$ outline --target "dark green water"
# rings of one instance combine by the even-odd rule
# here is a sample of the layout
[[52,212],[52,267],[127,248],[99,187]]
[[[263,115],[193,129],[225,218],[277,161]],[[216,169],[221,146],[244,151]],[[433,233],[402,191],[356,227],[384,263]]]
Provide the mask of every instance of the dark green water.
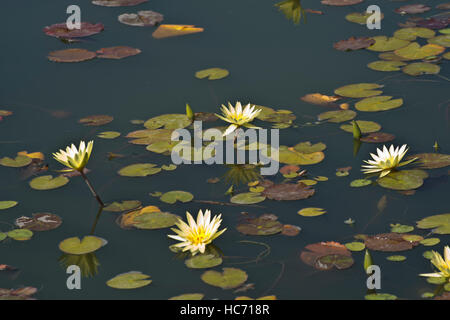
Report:
[[[367,69],[367,63],[377,60],[377,53],[368,51],[342,52],[333,49],[332,43],[353,36],[391,35],[404,18],[392,12],[403,2],[373,1],[350,7],[325,7],[314,1],[303,0],[304,7],[325,11],[324,15],[308,14],[307,24],[295,25],[273,6],[275,1],[262,0],[196,1],[156,0],[134,7],[111,8],[95,6],[88,1],[55,1],[43,0],[25,4],[11,1],[2,3],[0,67],[2,78],[0,89],[0,109],[12,110],[15,114],[0,121],[0,156],[11,156],[22,150],[43,152],[51,169],[61,169],[50,154],[75,141],[95,139],[94,151],[88,167],[93,171],[88,175],[106,202],[134,199],[183,216],[186,210],[196,214],[199,209],[210,208],[213,213],[222,213],[227,232],[214,242],[226,255],[255,257],[264,247],[237,242],[243,240],[264,242],[271,247],[271,254],[257,264],[233,265],[233,260],[225,259],[221,267],[236,266],[246,271],[255,289],[239,294],[209,286],[200,280],[201,271],[188,269],[167,247],[175,242],[167,238],[168,230],[122,230],[115,222],[116,214],[103,211],[94,234],[108,240],[108,244],[95,253],[101,265],[94,278],[82,278],[82,290],[67,290],[65,269],[59,265],[59,242],[69,237],[89,234],[98,208],[81,178],[75,178],[65,187],[49,191],[33,191],[19,176],[20,170],[0,166],[0,200],[17,200],[20,205],[0,212],[0,231],[8,231],[17,217],[38,212],[52,212],[62,217],[64,223],[56,230],[37,233],[28,242],[6,240],[0,243],[0,262],[18,267],[21,273],[13,279],[0,274],[0,288],[32,286],[39,288],[35,298],[42,299],[165,299],[182,293],[195,292],[205,293],[205,298],[233,299],[236,295],[260,296],[274,293],[279,299],[363,299],[366,292],[366,277],[363,270],[363,252],[353,252],[355,263],[351,269],[320,272],[300,261],[300,253],[306,244],[324,241],[350,242],[357,233],[375,234],[389,232],[389,223],[412,224],[426,216],[448,212],[448,168],[433,170],[423,186],[411,197],[378,187],[350,188],[349,182],[363,177],[359,166],[378,145],[365,143],[354,158],[352,137],[333,124],[281,130],[280,144],[293,145],[301,141],[324,142],[327,146],[324,162],[306,168],[314,176],[321,175],[331,178],[315,186],[316,194],[307,200],[278,202],[269,200],[259,204],[265,208],[212,206],[196,203],[169,205],[149,196],[150,191],[189,190],[197,199],[227,202],[230,197],[223,195],[229,185],[205,183],[207,179],[225,174],[226,168],[218,166],[180,166],[175,170],[144,178],[124,178],[115,173],[122,167],[136,162],[169,163],[170,158],[146,151],[144,147],[129,144],[123,135],[143,127],[129,123],[133,119],[147,119],[165,113],[183,113],[187,101],[196,111],[216,112],[221,103],[240,101],[294,111],[298,124],[314,120],[317,114],[328,110],[300,101],[304,94],[317,92],[332,95],[334,89],[347,84],[363,82],[378,82],[384,84],[384,94],[404,98],[403,108],[379,113],[359,113],[358,119],[380,122],[384,131],[396,134],[395,145],[409,144],[411,153],[433,152],[433,142],[438,140],[442,153],[450,153],[448,112],[449,82],[435,76],[411,77],[403,74],[389,79],[380,80],[398,73],[384,73]],[[95,50],[104,47],[123,45],[140,48],[142,54],[119,61],[98,59],[74,64],[53,63],[46,59],[48,52],[69,47],[41,31],[44,26],[66,21],[66,6],[76,3],[82,8],[82,21],[104,23],[104,32],[72,46]],[[421,256],[429,247],[420,246],[400,253],[407,257],[406,262],[390,262],[385,259],[390,253],[372,252],[373,261],[382,268],[382,292],[392,293],[401,298],[416,299],[435,288],[417,274],[432,271],[429,261]],[[119,14],[151,9],[164,14],[166,24],[193,24],[205,28],[203,33],[159,40],[151,38],[154,28],[129,27],[116,21]],[[244,236],[234,229],[243,211],[258,215],[264,213],[276,214],[281,222],[300,226],[303,231],[296,237],[275,236],[263,237]],[[125,291],[108,288],[104,282],[118,274],[136,269],[152,276],[153,284],[140,289]],[[379,4],[385,15],[381,30],[370,30],[344,20],[346,13],[364,10],[370,4]],[[230,70],[230,77],[217,81],[197,80],[194,72],[210,67],[221,67]],[[91,114],[109,114],[115,120],[103,127],[84,127],[77,120]],[[324,216],[311,218],[301,217],[296,212],[305,207],[322,207],[328,211]],[[96,139],[97,133],[110,130],[120,131],[123,137],[113,140]],[[334,175],[337,167],[353,166],[348,177],[339,178]],[[385,210],[377,216],[377,203],[384,195],[388,198]],[[55,109],[70,112],[70,117],[58,119],[50,115]],[[450,237],[442,234],[440,244],[432,248],[441,252]],[[450,77],[448,61],[441,64],[441,76]],[[107,152],[121,153],[127,157],[108,161]],[[357,221],[353,228],[343,223],[349,216]],[[429,1],[434,6],[441,1]]]

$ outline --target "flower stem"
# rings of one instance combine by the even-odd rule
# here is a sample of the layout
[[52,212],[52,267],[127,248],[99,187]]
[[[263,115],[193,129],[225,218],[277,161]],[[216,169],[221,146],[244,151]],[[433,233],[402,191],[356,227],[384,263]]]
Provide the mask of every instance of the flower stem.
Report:
[[103,202],[99,196],[94,189],[87,177],[83,171],[79,171],[84,180],[89,188],[91,192],[96,199],[99,203],[102,208],[105,206]]

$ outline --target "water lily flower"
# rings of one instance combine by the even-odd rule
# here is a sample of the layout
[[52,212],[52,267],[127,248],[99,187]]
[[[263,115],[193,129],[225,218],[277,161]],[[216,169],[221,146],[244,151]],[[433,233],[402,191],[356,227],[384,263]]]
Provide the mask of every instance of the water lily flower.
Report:
[[202,210],[199,210],[196,222],[188,211],[186,213],[188,224],[181,220],[180,220],[175,224],[179,229],[172,228],[171,230],[178,234],[176,235],[167,235],[171,238],[182,242],[175,245],[175,247],[183,248],[183,251],[190,251],[192,255],[196,255],[199,252],[204,254],[206,245],[211,243],[215,239],[225,232],[226,228],[220,231],[218,229],[222,221],[221,218],[221,214],[215,216],[211,221],[211,214],[210,210],[205,210],[204,216]]
[[435,273],[420,274],[420,276],[431,277],[437,277],[450,278],[450,248],[449,246],[445,246],[444,251],[444,259],[438,252],[432,251],[432,256],[431,261],[434,266],[440,271]]
[[229,108],[223,105],[222,105],[221,109],[223,114],[223,116],[216,114],[216,116],[225,121],[231,124],[227,129],[223,135],[224,136],[228,135],[234,131],[238,128],[242,126],[249,128],[259,129],[259,127],[254,126],[249,123],[254,120],[254,118],[258,116],[262,109],[256,109],[255,111],[256,105],[251,106],[249,102],[243,110],[241,103],[237,101],[235,108],[228,102]]
[[84,141],[81,141],[78,150],[74,144],[66,148],[66,151],[60,149],[59,152],[53,153],[54,159],[61,163],[69,168],[63,171],[77,171],[82,172],[86,165],[90,157],[92,151],[93,145],[93,141],[88,142],[87,147]]
[[377,155],[371,153],[373,160],[363,161],[369,165],[362,165],[362,171],[367,174],[380,172],[380,178],[386,176],[393,170],[398,167],[406,165],[416,160],[418,158],[414,158],[404,162],[400,162],[408,150],[407,145],[405,144],[401,147],[394,148],[392,144],[389,149],[384,145],[382,150],[377,148]]

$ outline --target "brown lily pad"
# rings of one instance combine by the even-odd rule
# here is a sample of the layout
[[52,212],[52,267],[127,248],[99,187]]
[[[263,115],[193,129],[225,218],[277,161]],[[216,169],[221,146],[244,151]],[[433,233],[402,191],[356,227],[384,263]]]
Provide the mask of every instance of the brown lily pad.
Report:
[[436,6],[437,9],[446,10],[450,10],[450,2],[448,3],[443,3]]
[[402,234],[396,233],[385,233],[383,234],[379,234],[365,237],[364,242],[365,245],[368,249],[377,251],[394,252],[409,250],[418,245],[420,241],[408,241],[404,239]]
[[431,169],[442,168],[450,165],[450,155],[445,154],[433,153],[424,153],[420,154],[416,154],[408,157],[406,159],[417,158],[419,159],[415,161],[421,166],[421,168],[427,169]]
[[63,38],[67,39],[74,38],[87,37],[99,33],[104,30],[104,25],[100,23],[93,24],[86,22],[81,22],[81,29],[73,29],[71,30],[67,28],[67,24],[63,23],[55,24],[50,26],[46,26],[43,30],[45,33],[47,35],[59,38]]
[[375,40],[371,38],[367,37],[361,37],[357,38],[353,37],[350,37],[350,38],[346,40],[342,40],[335,43],[334,43],[333,47],[338,50],[343,51],[350,51],[362,49],[366,48],[374,44],[375,44]]
[[194,118],[196,121],[209,122],[213,122],[217,120],[218,120],[218,118],[214,113],[204,112],[197,112],[194,114]]
[[57,215],[49,213],[37,213],[30,217],[23,216],[16,219],[15,224],[17,226],[20,228],[27,229],[33,231],[46,231],[58,228],[62,223],[61,218]]
[[299,99],[301,99],[301,100],[311,104],[328,107],[339,108],[339,105],[334,102],[342,98],[338,96],[329,96],[318,93],[313,93],[311,94],[307,94]]
[[99,126],[104,125],[109,123],[115,119],[111,116],[107,115],[90,115],[92,116],[85,117],[79,120],[78,122],[83,124],[86,126]]
[[97,50],[97,58],[117,59],[121,59],[127,57],[136,55],[141,53],[141,50],[139,49],[126,46],[114,46],[116,47],[102,48],[99,50]]
[[141,27],[154,26],[162,22],[164,18],[162,14],[149,10],[144,11],[140,11],[136,13],[138,14],[132,13],[127,13],[119,15],[118,19],[121,23],[132,26],[137,26]]
[[72,63],[85,61],[93,59],[96,57],[96,53],[83,49],[78,48],[74,48],[72,49],[65,49],[63,50],[53,51],[49,53],[48,58],[50,61],[57,62]]
[[8,289],[0,288],[0,300],[35,300],[31,296],[35,294],[37,291],[37,289],[33,287],[21,287],[23,288],[13,289]]
[[394,10],[396,13],[403,14],[417,14],[425,12],[430,10],[431,8],[423,4],[411,4],[403,6],[402,6]]
[[271,186],[266,188],[262,193],[264,195],[269,199],[280,201],[283,200],[296,200],[305,199],[311,197],[315,192],[315,190],[306,185],[302,183],[290,184],[292,183],[284,183],[280,184],[275,184]]
[[332,242],[323,242],[311,244],[306,246],[304,252],[303,250],[300,256],[301,260],[308,265],[313,266],[315,269],[324,271],[333,269],[335,267],[338,269],[345,269],[350,267],[353,265],[354,261],[349,250],[343,245],[339,243],[331,241]]
[[325,5],[334,6],[348,6],[357,4],[363,2],[363,0],[322,0],[321,3]]
[[242,233],[246,235],[273,235],[282,232],[283,228],[283,224],[278,221],[276,216],[268,214],[264,214],[257,218],[248,218],[243,222],[237,225],[237,230]]
[[139,5],[140,4],[146,2],[148,2],[148,0],[93,0],[92,3],[92,4],[101,6],[112,7],[131,6]]
[[366,136],[362,137],[360,140],[364,142],[371,143],[382,143],[394,140],[395,139],[395,135],[387,133],[381,132],[373,132],[375,133],[371,133]]
[[301,230],[301,228],[300,227],[295,225],[286,224],[282,226],[284,227],[283,228],[281,232],[281,233],[286,236],[294,236],[298,235]]
[[300,169],[300,167],[295,165],[284,165],[279,171],[281,174],[285,175],[289,175],[289,174],[298,172]]

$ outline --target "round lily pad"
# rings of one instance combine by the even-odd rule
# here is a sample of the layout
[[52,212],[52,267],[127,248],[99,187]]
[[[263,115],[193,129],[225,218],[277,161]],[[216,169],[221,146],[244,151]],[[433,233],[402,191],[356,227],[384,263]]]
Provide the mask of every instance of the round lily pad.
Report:
[[213,286],[219,287],[223,289],[229,289],[236,288],[243,284],[247,280],[248,276],[246,272],[240,269],[236,268],[223,268],[223,273],[217,271],[209,270],[202,274],[201,279],[206,283]]
[[388,256],[386,259],[390,261],[398,262],[405,261],[406,259],[406,257],[401,255],[391,255],[393,256]]
[[365,296],[365,299],[368,300],[395,300],[398,298],[394,295],[385,293],[372,293],[374,294],[369,294]]
[[201,300],[204,298],[204,294],[198,293],[187,293],[189,294],[184,294],[176,296],[169,298],[169,300]]
[[273,235],[279,233],[283,230],[283,225],[278,221],[272,217],[272,215],[263,215],[257,218],[249,218],[242,222],[237,225],[237,230],[242,233],[246,235],[257,235],[262,236]]
[[77,237],[68,238],[59,243],[59,249],[64,252],[68,254],[72,254],[77,255],[85,254],[93,252],[101,248],[106,244],[106,240],[95,236],[86,236],[81,240]]
[[368,179],[355,179],[357,180],[353,180],[350,184],[351,187],[363,187],[372,184],[372,181]]
[[403,99],[399,98],[400,99],[394,99],[390,96],[377,96],[375,97],[371,97],[363,99],[359,101],[355,104],[355,108],[360,111],[373,112],[380,111],[384,111],[397,108],[403,105]]
[[224,78],[228,76],[229,75],[229,71],[225,69],[219,68],[210,68],[208,69],[200,70],[195,73],[195,77],[199,79],[209,78],[207,79],[209,80],[216,80]]
[[[346,15],[345,18],[347,21],[363,25],[366,25],[367,23],[367,18],[371,16],[372,14],[373,13],[361,12],[363,13],[358,12],[354,12]],[[384,17],[383,13],[381,13],[380,18],[383,19]]]
[[402,57],[409,59],[423,59],[430,56],[435,56],[441,54],[446,48],[435,44],[428,44],[421,47],[417,42],[413,42],[408,45],[402,48],[395,50],[395,54]]
[[61,187],[65,185],[69,182],[68,178],[62,175],[55,177],[54,177],[50,175],[46,175],[44,176],[36,177],[29,182],[29,184],[32,189],[39,190],[48,190],[55,189]]
[[437,65],[432,63],[422,62],[418,62],[416,63],[412,63],[405,66],[402,70],[405,73],[412,76],[415,76],[427,74],[438,74],[440,71],[440,66]]
[[111,59],[122,59],[127,57],[136,55],[141,53],[141,50],[139,49],[126,46],[116,46],[114,47],[102,48],[96,51],[97,55],[98,58]]
[[305,199],[310,197],[314,195],[315,190],[301,183],[295,183],[297,184],[289,183],[284,183],[280,184],[274,184],[268,187],[264,190],[262,194],[266,196],[269,199],[280,201],[291,200],[296,200]]
[[321,208],[317,208],[312,207],[308,208],[305,208],[298,211],[298,214],[306,217],[310,217],[319,216],[324,214],[327,212],[323,209]]
[[190,125],[192,121],[187,115],[183,114],[164,114],[147,120],[143,125],[148,129],[157,129],[162,127],[165,129],[169,129],[173,130],[175,129],[184,128]]
[[328,122],[337,123],[344,122],[350,120],[351,120],[356,117],[356,112],[352,110],[338,110],[334,111],[330,111],[322,113],[318,115],[318,120],[323,121],[323,120],[327,120]]
[[391,224],[391,232],[400,233],[406,233],[410,232],[414,230],[414,228],[413,226],[398,224],[399,223],[395,224]]
[[11,208],[17,205],[19,203],[16,201],[0,201],[0,210],[3,210]]
[[365,245],[368,249],[377,251],[394,252],[400,251],[409,250],[418,245],[420,243],[417,241],[409,241],[404,239],[404,235],[397,233],[386,233],[382,234],[379,234],[371,236],[366,236],[364,240]]
[[307,142],[302,142],[297,144],[293,147],[297,152],[304,153],[311,153],[318,152],[322,151],[326,149],[326,145],[324,143],[320,142],[313,144],[312,145],[310,141],[305,141]]
[[361,242],[350,242],[345,244],[346,248],[350,250],[351,251],[361,251],[365,249],[365,244]]
[[312,266],[316,269],[322,271],[331,270],[335,267],[338,269],[344,269],[349,268],[353,265],[354,261],[351,256],[351,252],[343,245],[337,242],[329,241],[331,242],[321,242],[307,245],[304,250],[301,254],[301,260],[308,265]]
[[160,198],[160,200],[166,203],[173,204],[177,201],[179,201],[184,203],[192,201],[194,197],[190,192],[175,190],[177,191],[170,191],[163,194]]
[[381,61],[376,61],[372,62],[367,65],[370,69],[378,71],[390,72],[391,71],[400,71],[402,66],[406,65],[406,63],[401,61],[389,60],[391,61],[379,60]]
[[7,233],[0,232],[0,242],[7,238],[8,237]]
[[106,115],[92,115],[80,119],[78,122],[83,124],[86,126],[99,126],[107,124],[113,121],[114,118],[112,116]]
[[0,165],[8,167],[13,167],[17,168],[22,167],[29,165],[32,161],[33,160],[29,157],[21,155],[18,155],[17,157],[13,159],[8,157],[4,157],[0,159]]
[[258,203],[263,201],[267,198],[258,192],[248,192],[246,193],[241,193],[234,196],[230,199],[231,204],[232,203],[239,204],[253,204]]
[[120,136],[121,134],[120,132],[112,131],[104,131],[106,132],[102,132],[97,135],[99,138],[108,139],[114,139]]
[[16,219],[15,223],[19,228],[26,229],[33,231],[46,231],[55,229],[59,227],[62,223],[62,219],[57,215],[50,213],[36,213],[31,217],[22,216]]
[[[381,130],[381,126],[377,123],[372,121],[358,120],[356,122],[358,125],[362,133],[368,133],[377,132],[377,131]],[[340,128],[345,131],[351,133],[353,132],[353,126],[350,122],[350,124],[341,124]]]
[[8,237],[18,241],[25,241],[31,239],[32,235],[33,237],[33,233],[31,230],[25,229],[14,229],[14,230],[7,232]]
[[181,218],[174,214],[167,212],[162,212],[145,212],[141,214],[136,216],[133,220],[133,226],[139,229],[146,229],[150,230],[166,228],[173,226]]
[[387,133],[381,132],[374,132],[376,133],[371,133],[366,136],[362,137],[360,140],[364,142],[371,143],[381,143],[391,141],[395,139],[395,135]]
[[380,90],[375,90],[383,87],[384,86],[374,83],[359,83],[357,84],[347,85],[339,88],[334,91],[337,95],[346,97],[355,98],[360,98],[369,97],[379,95],[383,92]]
[[440,35],[430,39],[428,39],[428,43],[433,44],[435,44],[444,47],[450,47],[450,34],[443,34],[445,35]]
[[137,163],[139,164],[135,164],[127,166],[119,170],[118,173],[119,175],[129,177],[143,177],[155,174],[160,172],[162,168],[156,167],[156,164],[146,163]]
[[122,14],[118,16],[118,21],[124,24],[132,26],[137,26],[141,27],[154,26],[162,22],[163,20],[163,15],[159,13],[148,10],[143,11],[136,12],[138,14],[132,13],[128,13]]
[[126,211],[137,208],[141,206],[141,202],[137,200],[124,200],[126,201],[118,202],[114,202],[110,204],[104,208],[104,211],[117,212],[121,212]]
[[222,258],[216,256],[211,254],[200,254],[202,255],[197,255],[185,261],[186,266],[189,268],[197,269],[210,268],[217,266],[221,264],[222,264]]
[[72,49],[67,49],[50,52],[48,55],[48,59],[53,62],[72,63],[85,61],[93,59],[96,57],[96,53],[89,51],[85,49],[77,48],[70,48]]
[[402,28],[396,31],[395,30],[394,37],[396,38],[409,41],[415,41],[417,37],[429,39],[429,38],[433,38],[435,35],[435,31],[432,30],[427,28],[419,27],[408,27],[406,28]]
[[379,52],[385,52],[395,50],[407,46],[410,42],[406,40],[399,39],[394,37],[389,38],[385,36],[374,36],[376,37],[371,38],[375,40],[375,44],[374,44],[366,49],[369,50]]
[[161,168],[162,169],[166,171],[172,171],[176,169],[177,167],[177,166],[173,164],[168,164],[170,165],[162,165]]
[[129,6],[133,6],[138,5],[145,2],[148,2],[148,0],[93,0],[92,3],[92,4],[100,6],[112,7]]
[[379,179],[377,181],[380,186],[385,188],[397,190],[410,190],[419,188],[423,183],[423,177],[417,174],[416,170],[401,170],[403,171],[392,172],[386,176]]
[[423,153],[421,154],[416,154],[409,157],[406,159],[414,158],[412,157],[418,158],[417,163],[420,164],[421,168],[428,169],[442,168],[448,166],[450,166],[450,155],[446,154],[432,153]]
[[298,152],[294,148],[290,148],[286,146],[280,146],[279,151],[278,158],[278,162],[293,165],[310,165],[315,164],[321,162],[325,158],[325,154],[321,151],[308,153]]
[[428,238],[421,240],[420,243],[421,244],[425,246],[433,246],[439,243],[440,243],[440,239],[438,238]]
[[444,213],[446,214],[442,214],[430,216],[423,219],[417,222],[417,227],[421,229],[433,229],[433,233],[440,234],[450,234],[450,213]]
[[141,272],[135,271],[131,271],[129,272],[120,274],[111,279],[105,283],[110,287],[118,289],[134,289],[138,288],[143,287],[150,284],[153,280],[149,280],[150,276],[146,275]]

